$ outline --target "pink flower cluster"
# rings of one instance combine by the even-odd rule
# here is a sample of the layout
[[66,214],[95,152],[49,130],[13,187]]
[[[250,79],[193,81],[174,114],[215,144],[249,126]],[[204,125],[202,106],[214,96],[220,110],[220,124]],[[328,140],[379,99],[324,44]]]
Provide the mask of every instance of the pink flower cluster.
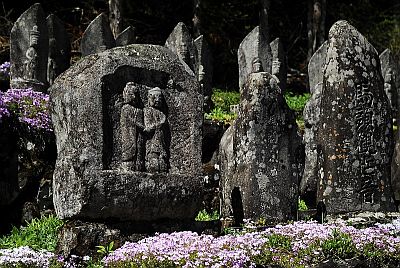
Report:
[[[400,259],[400,218],[389,224],[379,224],[370,228],[360,229],[348,226],[344,223],[328,224],[319,224],[315,222],[296,222],[292,224],[280,225],[261,231],[253,231],[239,234],[216,237],[189,232],[180,232],[169,234],[158,234],[153,237],[147,238],[136,243],[127,243],[103,259],[105,267],[122,267],[125,263],[131,267],[140,267],[144,263],[161,266],[176,267],[254,267],[267,263],[281,265],[285,267],[302,267],[316,263],[329,256],[323,251],[328,243],[332,248],[340,247],[340,243],[335,245],[335,234],[339,233],[351,239],[350,243],[354,244],[356,249],[355,256],[369,256],[365,251],[367,250]],[[289,245],[279,246],[280,239]],[[256,229],[249,227],[247,231]]]

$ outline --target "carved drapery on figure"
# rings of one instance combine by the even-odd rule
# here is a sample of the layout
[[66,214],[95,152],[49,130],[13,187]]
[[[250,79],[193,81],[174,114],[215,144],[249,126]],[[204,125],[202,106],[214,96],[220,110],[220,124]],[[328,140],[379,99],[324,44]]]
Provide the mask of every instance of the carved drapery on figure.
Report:
[[121,115],[120,120],[122,141],[122,167],[124,170],[139,171],[144,171],[144,146],[143,131],[144,127],[143,120],[143,110],[139,106],[139,98],[138,90],[134,83],[128,81],[123,91],[123,99],[124,103],[121,109]]
[[162,92],[160,88],[156,87],[148,91],[148,105],[144,109],[144,121],[146,137],[146,170],[149,172],[166,172],[168,169],[168,146],[166,140],[166,134],[168,126],[167,118],[164,112],[164,100]]
[[29,32],[29,38],[30,42],[29,47],[26,52],[26,59],[24,63],[24,73],[25,79],[30,80],[36,80],[37,78],[38,60],[39,60],[37,51],[38,41],[40,36],[40,32],[38,30],[38,26],[35,25]]

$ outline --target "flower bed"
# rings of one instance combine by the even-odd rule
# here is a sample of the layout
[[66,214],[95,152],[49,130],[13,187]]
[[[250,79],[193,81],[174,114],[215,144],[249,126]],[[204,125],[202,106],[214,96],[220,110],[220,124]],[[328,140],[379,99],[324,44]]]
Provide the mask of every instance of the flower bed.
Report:
[[127,243],[103,259],[105,267],[260,267],[272,264],[279,265],[283,267],[305,267],[322,262],[324,260],[334,257],[345,259],[356,257],[381,262],[400,262],[400,220],[396,220],[391,224],[377,224],[376,226],[364,229],[357,229],[351,226],[347,226],[343,223],[331,224],[319,224],[315,222],[297,222],[286,225],[278,225],[260,232],[255,230],[251,227],[247,227],[245,233],[227,235],[219,237],[213,237],[209,235],[201,235],[191,232],[180,232],[169,234],[158,234],[153,237],[147,238],[136,243]]

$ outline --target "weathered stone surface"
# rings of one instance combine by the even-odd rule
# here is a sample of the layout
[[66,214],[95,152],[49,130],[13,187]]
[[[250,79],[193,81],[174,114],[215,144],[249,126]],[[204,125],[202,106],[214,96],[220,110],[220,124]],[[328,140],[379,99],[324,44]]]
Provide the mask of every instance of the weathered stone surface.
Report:
[[276,38],[270,43],[272,58],[272,67],[271,74],[276,76],[278,78],[279,82],[278,84],[280,88],[284,91],[286,90],[287,70],[287,62],[286,53],[284,50],[282,42],[281,43],[280,38]]
[[47,87],[47,70],[48,48],[48,33],[45,15],[40,3],[36,3],[23,13],[14,24],[10,36],[10,51],[11,73],[11,79],[10,83],[12,88],[26,88],[31,87],[36,90],[41,91],[45,91]]
[[111,48],[115,47],[115,42],[114,37],[111,30],[108,18],[103,12],[95,18],[89,25],[85,31],[82,37],[80,47],[81,52],[82,56],[86,56],[92,54],[104,51]]
[[[149,45],[130,45],[117,48],[84,58],[61,75],[51,89],[52,119],[57,140],[58,157],[54,174],[54,199],[57,215],[62,218],[88,218],[97,220],[111,219],[133,221],[152,221],[166,218],[179,220],[194,219],[201,203],[200,198],[203,186],[201,158],[202,94],[195,77],[188,73],[176,55],[164,47]],[[133,116],[124,119],[124,111]],[[128,150],[129,143],[134,147]]]
[[270,43],[265,34],[260,34],[260,28],[261,27],[257,26],[245,37],[239,46],[238,51],[239,78],[239,89],[242,90],[244,85],[247,80],[248,75],[253,72],[253,63],[256,59],[260,60],[261,64],[262,70],[266,72],[271,73],[272,67],[272,58],[271,49],[269,43]]
[[390,182],[390,166],[392,151],[392,129],[390,109],[388,101],[383,89],[383,81],[379,67],[379,57],[372,45],[352,26],[345,21],[338,21],[331,28],[329,34],[328,47],[324,70],[320,117],[317,127],[318,131],[316,138],[318,157],[318,167],[319,181],[317,199],[325,203],[328,214],[356,211],[391,211],[395,209]]
[[397,133],[395,139],[395,143],[393,157],[391,165],[391,180],[392,188],[394,193],[394,197],[397,207],[398,205],[398,210],[400,210],[400,131],[397,131]]
[[395,58],[393,54],[390,49],[386,49],[379,55],[381,66],[382,76],[384,80],[384,89],[387,96],[390,102],[392,110],[393,116],[396,120],[400,119],[398,108],[398,96],[399,96],[398,92],[400,89],[400,64]]
[[52,85],[55,79],[58,75],[66,70],[70,65],[70,41],[67,33],[65,29],[64,24],[58,17],[52,14],[46,18],[47,23],[49,39],[49,52],[48,56],[47,77],[48,85]]
[[305,107],[303,112],[304,124],[304,128],[303,143],[305,147],[305,157],[304,170],[300,185],[300,190],[301,198],[306,201],[307,205],[314,207],[316,204],[316,195],[318,187],[318,156],[316,139],[316,135],[318,132],[317,126],[320,118],[321,100],[322,86],[322,82],[315,86],[314,90],[310,99],[307,103]]
[[194,41],[197,51],[198,58],[197,75],[199,83],[202,87],[204,98],[204,111],[209,112],[212,108],[212,102],[211,98],[212,92],[212,87],[213,65],[213,61],[211,52],[209,48],[208,44],[203,35],[202,35],[197,38]]
[[59,231],[56,250],[57,254],[67,257],[72,255],[83,256],[97,256],[97,246],[104,246],[109,245],[113,240],[114,248],[121,247],[127,239],[121,234],[120,230],[111,228],[104,224],[83,222],[79,221],[69,221],[63,225]]
[[310,59],[309,63],[308,64],[308,77],[310,89],[310,92],[313,93],[318,83],[322,83],[323,79],[323,73],[322,71],[325,65],[326,56],[328,45],[328,41],[325,41],[317,50]]
[[299,166],[297,160],[301,142],[293,115],[287,106],[276,80],[273,76],[265,72],[257,72],[250,75],[241,93],[241,100],[238,117],[222,138],[220,147],[221,171],[221,185],[222,193],[221,208],[223,217],[233,216],[237,225],[244,218],[256,220],[263,218],[270,222],[280,222],[295,219],[297,209],[299,174]]
[[193,73],[198,74],[198,57],[197,50],[192,37],[189,31],[186,26],[183,22],[179,22],[173,30],[169,36],[166,41],[165,46],[176,54],[178,55],[179,59],[187,65]]
[[124,46],[128,45],[133,44],[137,41],[136,40],[135,28],[131,26],[128,27],[116,37],[115,42],[116,42],[116,46]]

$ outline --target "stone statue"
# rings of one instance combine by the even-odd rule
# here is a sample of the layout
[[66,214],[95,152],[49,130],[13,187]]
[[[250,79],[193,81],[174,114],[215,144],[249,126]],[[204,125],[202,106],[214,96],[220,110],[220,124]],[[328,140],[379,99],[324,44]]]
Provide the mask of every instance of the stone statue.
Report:
[[37,76],[36,74],[38,66],[38,61],[39,59],[37,51],[38,42],[40,34],[38,30],[38,26],[35,25],[29,32],[30,34],[30,44],[28,49],[26,52],[26,59],[24,63],[25,71],[25,79],[32,80],[37,80]]
[[56,55],[56,40],[53,38],[52,37],[49,41],[49,55],[48,60],[47,77],[49,84],[52,85],[57,75],[57,67],[58,69],[57,63],[55,59]]
[[253,60],[252,65],[252,72],[255,73],[264,71],[262,69],[262,65],[261,60],[257,57]]
[[160,88],[156,87],[148,91],[148,107],[144,107],[144,118],[145,132],[147,136],[146,145],[146,170],[149,172],[166,172],[168,169],[168,149],[166,136],[168,127],[168,124],[166,115],[163,111],[164,101],[162,92]]
[[134,83],[128,81],[123,91],[123,101],[124,103],[121,109],[120,123],[122,140],[122,167],[124,170],[139,171],[144,171],[144,144],[143,131],[144,127],[143,120],[143,110],[139,106],[140,100],[137,89]]

